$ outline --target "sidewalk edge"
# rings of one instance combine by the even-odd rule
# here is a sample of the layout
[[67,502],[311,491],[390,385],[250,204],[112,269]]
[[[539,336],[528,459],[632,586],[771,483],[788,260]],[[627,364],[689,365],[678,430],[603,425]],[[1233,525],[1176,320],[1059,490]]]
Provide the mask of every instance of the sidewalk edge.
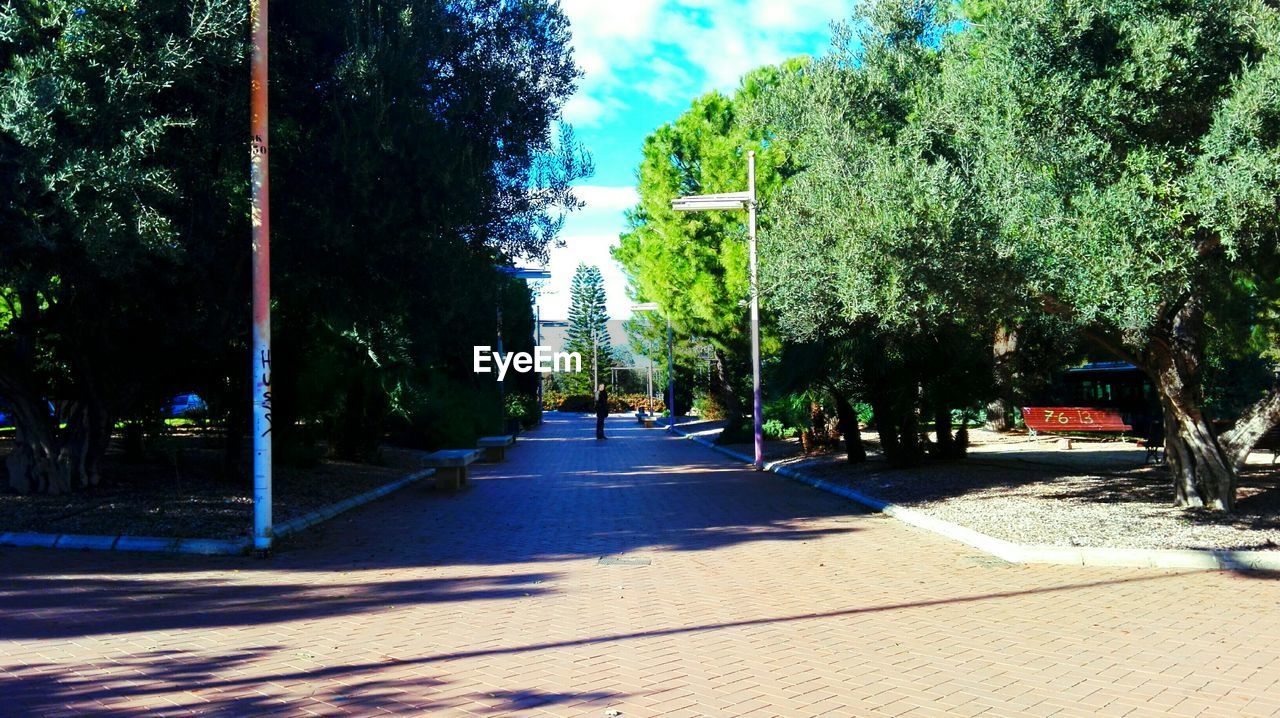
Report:
[[[958,524],[933,517],[909,508],[888,502],[853,489],[810,476],[790,466],[784,466],[775,461],[764,464],[764,470],[783,477],[850,500],[869,509],[892,517],[903,522],[970,546],[1011,563],[1112,567],[1135,567],[1168,569],[1280,571],[1280,551],[1207,549],[1144,549],[1093,547],[1064,547],[1020,544],[993,537]],[[692,435],[676,426],[672,429],[678,435],[745,463],[752,463],[753,459],[740,452],[720,446],[705,438]]]

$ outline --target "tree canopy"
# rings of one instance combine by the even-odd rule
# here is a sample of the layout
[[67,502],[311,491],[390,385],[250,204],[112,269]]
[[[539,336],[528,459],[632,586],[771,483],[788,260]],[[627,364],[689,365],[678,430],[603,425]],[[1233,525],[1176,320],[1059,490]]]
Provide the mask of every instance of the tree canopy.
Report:
[[[389,427],[431,444],[448,432],[494,431],[501,412],[495,385],[469,372],[470,346],[494,343],[500,306],[504,334],[522,349],[532,333],[528,291],[496,267],[547,255],[566,212],[578,208],[570,183],[591,173],[590,159],[558,117],[577,82],[566,19],[553,2],[480,0],[324,0],[273,7],[271,61],[276,423],[283,443],[324,439],[345,454],[365,454]],[[243,143],[248,120],[246,5],[228,0],[186,0],[174,3],[32,0],[0,7],[0,291],[5,329],[0,338],[0,398],[16,414],[20,440],[8,463],[9,483],[21,489],[61,491],[97,481],[97,464],[116,421],[151,415],[173,392],[199,390],[238,438],[247,410],[248,258],[248,170]]]
[[[1044,365],[1019,369],[1038,376],[1078,355],[1075,347],[1132,361],[1155,385],[1179,505],[1231,509],[1237,468],[1260,435],[1280,420],[1275,341],[1280,148],[1280,9],[1262,0],[1136,0],[1125,2],[882,0],[864,5],[839,32],[829,55],[751,74],[732,101],[715,94],[699,99],[686,115],[650,136],[640,174],[641,201],[617,255],[628,268],[637,298],[662,301],[685,332],[705,331],[729,348],[741,275],[713,263],[732,255],[738,225],[719,217],[681,217],[666,208],[676,194],[738,189],[716,181],[736,152],[760,147],[773,171],[762,194],[762,269],[766,306],[783,342],[823,353],[812,381],[872,403],[886,453],[913,460],[919,419],[934,422],[934,447],[946,456],[953,411],[970,412],[1001,393],[1008,374],[994,359],[1012,348]],[[1235,419],[1234,427],[1222,434],[1213,419]]]

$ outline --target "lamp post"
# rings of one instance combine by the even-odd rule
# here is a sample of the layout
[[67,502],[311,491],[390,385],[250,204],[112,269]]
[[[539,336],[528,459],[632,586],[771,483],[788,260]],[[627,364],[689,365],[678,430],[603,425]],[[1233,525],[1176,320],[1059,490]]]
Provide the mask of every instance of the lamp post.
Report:
[[[674,375],[673,364],[673,343],[672,324],[669,316],[667,316],[667,358],[668,368],[667,407],[670,414],[667,430],[673,432],[675,421]],[[658,303],[641,303],[632,305],[632,311],[656,311],[660,309]]]
[[674,199],[671,204],[673,211],[703,211],[748,209],[749,268],[750,272],[750,315],[752,348],[754,463],[757,470],[763,469],[763,451],[761,369],[759,327],[759,298],[757,264],[756,218],[755,151],[748,151],[748,190],[741,192],[688,196]]
[[252,31],[250,161],[252,245],[252,349],[251,365],[253,452],[253,549],[261,555],[271,550],[273,539],[272,511],[271,360],[270,324],[269,179],[268,150],[269,127],[268,106],[268,0],[251,0],[250,5]]

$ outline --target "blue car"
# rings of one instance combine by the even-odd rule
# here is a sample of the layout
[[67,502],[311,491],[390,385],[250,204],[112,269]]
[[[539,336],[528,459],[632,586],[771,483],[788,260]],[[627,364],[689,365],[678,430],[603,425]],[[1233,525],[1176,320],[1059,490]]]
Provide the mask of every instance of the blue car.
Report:
[[186,417],[196,414],[207,412],[208,408],[207,403],[200,397],[196,394],[191,393],[177,395],[171,400],[168,412],[169,417],[179,418]]

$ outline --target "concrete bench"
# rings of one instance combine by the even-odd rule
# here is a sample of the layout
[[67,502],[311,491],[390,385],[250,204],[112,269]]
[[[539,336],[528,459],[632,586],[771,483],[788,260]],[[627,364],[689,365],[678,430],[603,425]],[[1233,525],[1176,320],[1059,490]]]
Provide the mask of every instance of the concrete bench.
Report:
[[481,452],[477,449],[457,449],[453,450],[440,450],[427,455],[424,460],[425,465],[436,469],[436,480],[435,484],[437,488],[455,490],[465,486],[467,482],[468,466],[479,458]]
[[496,436],[481,437],[477,442],[477,447],[484,451],[485,461],[491,463],[499,463],[505,461],[505,453],[507,448],[515,444],[515,435],[502,435]]

